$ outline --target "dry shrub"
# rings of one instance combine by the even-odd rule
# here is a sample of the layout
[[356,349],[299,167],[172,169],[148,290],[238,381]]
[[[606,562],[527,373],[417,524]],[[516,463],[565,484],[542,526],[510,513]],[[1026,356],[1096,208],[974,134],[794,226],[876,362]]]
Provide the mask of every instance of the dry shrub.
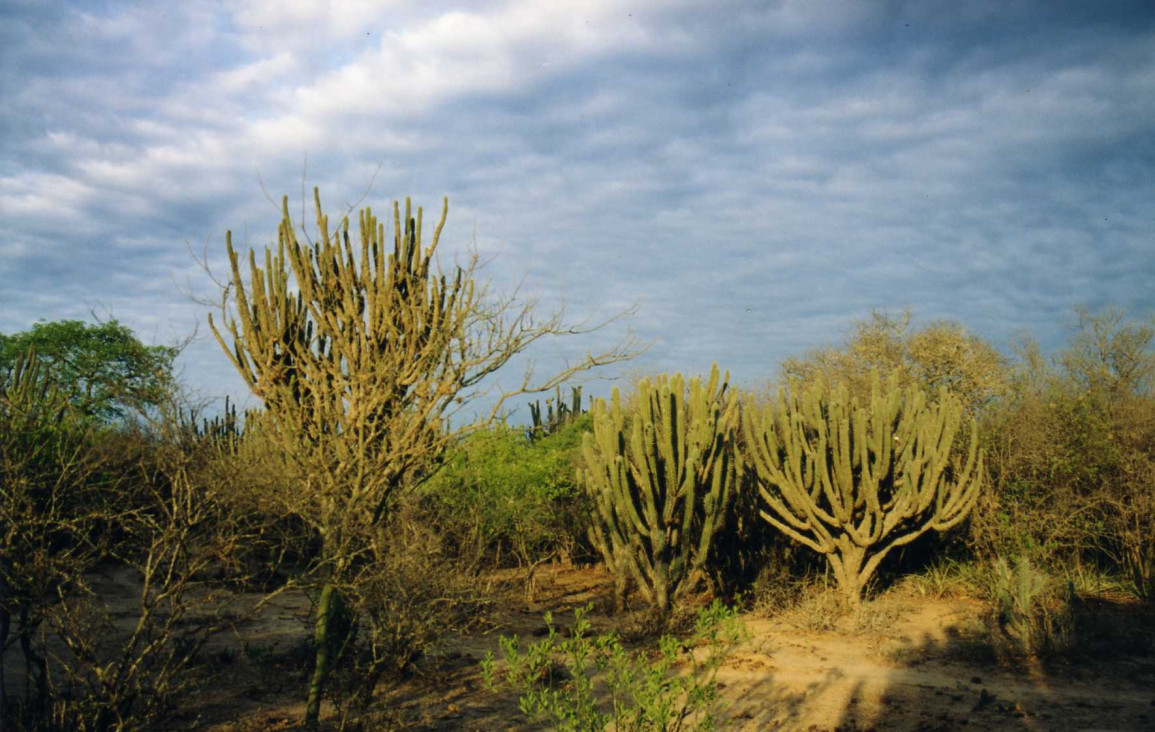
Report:
[[805,585],[795,605],[786,614],[784,619],[790,625],[800,630],[811,632],[824,632],[836,630],[840,621],[851,609],[845,598],[831,585],[820,582],[812,582]]
[[440,537],[429,529],[424,517],[414,508],[406,504],[383,527],[383,550],[359,568],[348,585],[341,588],[344,617],[337,622],[344,627],[333,670],[330,687],[340,729],[360,729],[388,715],[386,710],[372,708],[373,694],[381,683],[396,682],[414,670],[419,660],[447,635],[468,630],[477,623],[487,603],[475,577],[461,561],[450,556]]
[[[77,413],[53,391],[46,375],[22,376],[20,387],[9,373],[0,382],[0,576],[3,580],[0,609],[16,623],[2,630],[15,633],[25,664],[24,693],[18,698],[1,685],[0,711],[13,729],[94,731],[151,729],[160,724],[178,698],[196,683],[197,652],[212,634],[229,625],[230,614],[219,584],[209,581],[220,557],[232,556],[254,541],[242,517],[221,500],[206,471],[216,449],[163,403],[148,423],[102,426]],[[122,591],[113,592],[103,575],[112,575]]]
[[1047,362],[1033,343],[1024,344],[1010,397],[985,416],[984,431],[995,490],[982,500],[971,523],[970,545],[984,558],[1024,554],[1051,568],[1089,565],[1127,576],[1136,595],[1151,597],[1155,566],[1155,464],[1155,323],[1128,321],[1121,311],[1109,309],[1097,314],[1077,309],[1078,320],[1068,346],[1053,364]]
[[198,653],[211,636],[229,627],[236,618],[232,605],[233,592],[214,579],[221,557],[235,556],[257,541],[248,522],[220,497],[203,468],[212,464],[212,448],[180,422],[169,422],[105,437],[104,450],[117,453],[119,465],[109,456],[110,473],[123,478],[111,487],[110,505],[118,505],[118,512],[104,517],[112,522],[110,552],[105,558],[123,581],[137,590],[126,607],[119,607],[101,594],[99,579],[85,574],[57,592],[58,601],[47,614],[42,640],[46,648],[55,643],[50,715],[39,723],[40,728],[80,730],[140,730],[154,728],[182,696],[196,687]]

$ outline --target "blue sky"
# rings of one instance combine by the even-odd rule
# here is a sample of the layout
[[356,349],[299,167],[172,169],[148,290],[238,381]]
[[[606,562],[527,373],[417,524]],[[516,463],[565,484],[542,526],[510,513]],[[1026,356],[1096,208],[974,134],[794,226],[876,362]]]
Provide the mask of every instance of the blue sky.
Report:
[[[448,259],[475,243],[498,287],[520,286],[549,308],[563,302],[573,319],[608,315],[637,303],[630,327],[653,347],[630,369],[704,371],[715,359],[745,385],[772,377],[780,360],[841,339],[855,318],[910,305],[918,321],[953,318],[1001,348],[1028,329],[1050,350],[1062,344],[1072,304],[1117,305],[1141,316],[1155,306],[1155,7],[1148,2],[835,2],[394,2],[274,0],[163,3],[6,1],[0,8],[0,332],[20,331],[39,319],[116,317],[149,342],[172,342],[200,328],[181,365],[188,383],[210,396],[244,389],[205,328],[206,307],[189,296],[211,297],[214,288],[188,251],[207,252],[211,267],[223,274],[224,231],[257,248],[274,240],[281,194],[300,204],[303,175],[333,209],[355,202],[373,180],[366,202],[381,210],[405,195],[430,208],[451,200],[442,250]],[[615,340],[619,328],[550,345],[533,354],[541,370]]]

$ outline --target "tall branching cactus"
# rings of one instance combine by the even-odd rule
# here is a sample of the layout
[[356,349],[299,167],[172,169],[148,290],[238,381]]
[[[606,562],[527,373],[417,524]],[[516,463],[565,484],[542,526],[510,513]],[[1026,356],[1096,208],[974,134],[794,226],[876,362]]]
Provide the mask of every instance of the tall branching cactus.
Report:
[[407,200],[403,216],[395,203],[392,243],[387,240],[385,226],[366,208],[360,214],[360,244],[351,243],[348,218],[333,232],[314,191],[319,237],[314,245],[299,241],[284,201],[276,252],[266,249],[263,269],[251,252],[248,263],[248,288],[230,235],[227,241],[237,319],[229,319],[226,338],[209,317],[213,332],[248,385],[266,404],[265,429],[299,467],[306,485],[286,496],[292,511],[312,524],[321,539],[322,583],[317,622],[317,656],[306,721],[315,726],[335,640],[329,636],[343,605],[341,586],[354,567],[380,550],[375,536],[395,492],[430,462],[444,439],[443,415],[456,395],[491,364],[466,341],[470,323],[479,313],[473,282],[460,267],[452,278],[438,275],[431,263],[448,208],[445,203],[430,244],[423,243],[422,210],[414,218]]
[[930,531],[945,531],[962,522],[976,502],[982,482],[984,457],[978,448],[977,427],[971,419],[969,448],[955,450],[964,411],[958,399],[944,392],[936,405],[928,405],[925,395],[916,388],[901,390],[892,378],[883,389],[876,374],[868,406],[849,398],[845,389],[833,390],[821,383],[802,393],[780,391],[777,404],[760,410],[748,403],[742,421],[748,458],[757,477],[765,508],[762,517],[791,538],[826,556],[840,588],[850,603],[858,603],[866,584],[890,550],[907,544]]
[[585,464],[578,478],[595,501],[599,515],[590,536],[616,577],[616,603],[621,607],[631,580],[661,620],[668,616],[673,602],[691,585],[690,580],[701,571],[737,476],[737,457],[734,446],[738,422],[738,400],[727,390],[728,374],[721,378],[715,364],[706,383],[695,377],[687,384],[681,374],[658,376],[655,381],[643,380],[625,408],[615,387],[609,405],[599,398],[592,407],[593,431],[582,439]]
[[[317,242],[300,241],[284,200],[276,250],[265,249],[262,268],[253,252],[244,268],[229,235],[227,244],[231,275],[222,305],[235,313],[220,328],[209,318],[213,333],[252,391],[264,401],[260,431],[283,451],[303,485],[286,486],[279,496],[286,510],[315,530],[320,545],[316,664],[306,711],[306,723],[315,728],[333,650],[343,645],[333,639],[348,598],[358,594],[357,571],[378,565],[390,540],[384,530],[394,496],[423,477],[454,440],[487,419],[448,428],[449,414],[479,394],[480,384],[532,344],[547,337],[594,331],[599,325],[576,329],[565,324],[561,312],[535,319],[534,303],[492,295],[477,277],[477,256],[445,277],[433,260],[449,205],[445,202],[430,242],[423,241],[423,210],[394,204],[391,242],[384,227],[367,207],[360,212],[359,240],[352,240],[348,218],[332,231],[316,190]],[[629,337],[603,353],[592,354],[534,386],[528,371],[519,388],[499,394],[488,419],[493,420],[507,398],[551,389],[580,371],[630,358],[637,351]]]

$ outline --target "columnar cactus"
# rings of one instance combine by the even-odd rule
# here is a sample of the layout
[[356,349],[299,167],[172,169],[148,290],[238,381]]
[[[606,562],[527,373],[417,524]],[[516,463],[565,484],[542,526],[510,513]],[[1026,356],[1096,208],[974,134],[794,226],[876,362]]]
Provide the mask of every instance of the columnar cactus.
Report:
[[[306,709],[306,726],[316,727],[333,646],[330,631],[355,566],[384,546],[378,539],[394,495],[429,466],[449,443],[444,418],[461,392],[509,357],[492,351],[511,346],[510,329],[503,330],[500,308],[481,317],[483,305],[469,269],[456,268],[452,278],[438,273],[433,258],[447,214],[447,200],[429,242],[423,241],[422,210],[394,204],[392,242],[385,226],[368,208],[361,211],[359,243],[351,232],[348,217],[333,230],[314,189],[318,236],[314,244],[299,240],[284,198],[276,250],[266,249],[262,269],[254,251],[248,255],[248,285],[230,234],[225,240],[234,287],[227,292],[236,312],[219,329],[210,315],[209,327],[247,384],[265,405],[261,426],[299,470],[304,485],[280,495],[287,508],[314,528],[320,540],[321,598],[317,612],[317,660]],[[479,345],[470,335],[477,321],[496,324]]]
[[[583,414],[582,405],[582,386],[571,387],[571,402],[568,404],[562,400],[560,384],[555,391],[555,399],[546,399],[546,408],[544,412],[539,400],[529,404],[532,425],[528,433],[530,440],[536,440],[554,433]],[[554,406],[556,402],[556,411]]]
[[269,495],[314,532],[319,544],[312,575],[320,589],[314,674],[306,707],[306,726],[316,729],[333,647],[329,634],[346,600],[378,601],[363,594],[357,577],[376,568],[395,541],[386,529],[396,496],[423,480],[460,436],[495,419],[506,400],[554,386],[585,370],[630,358],[635,350],[630,339],[569,365],[537,386],[528,370],[519,387],[500,393],[487,416],[451,425],[451,417],[486,391],[483,383],[528,347],[547,337],[580,332],[566,325],[561,313],[535,318],[534,303],[491,293],[479,278],[476,254],[443,275],[434,257],[449,208],[446,200],[430,237],[423,238],[423,209],[394,203],[392,235],[368,207],[360,212],[358,228],[344,218],[333,228],[314,189],[318,235],[310,241],[291,220],[286,197],[276,247],[243,258],[226,235],[230,278],[222,297],[222,324],[210,319],[210,329],[245,382],[264,403],[259,429],[292,468],[295,479]]
[[764,504],[763,518],[791,538],[826,556],[844,597],[852,604],[859,602],[865,585],[889,551],[911,542],[931,530],[944,531],[962,522],[976,502],[982,482],[984,457],[977,447],[977,427],[971,419],[969,447],[964,451],[954,449],[964,411],[958,399],[944,392],[936,405],[928,405],[925,394],[916,388],[901,390],[892,378],[883,391],[875,375],[869,405],[863,407],[842,388],[833,390],[821,383],[801,394],[780,392],[777,405],[758,410],[751,403],[742,411],[745,442]]
[[579,473],[579,480],[596,502],[598,517],[590,536],[616,577],[616,604],[623,606],[628,583],[632,581],[661,621],[667,617],[672,605],[701,570],[737,475],[737,458],[734,445],[738,422],[738,400],[727,389],[728,375],[721,377],[715,364],[706,383],[695,377],[687,384],[681,374],[642,381],[625,408],[615,387],[609,405],[599,398],[592,406],[593,431],[582,439],[585,466]]

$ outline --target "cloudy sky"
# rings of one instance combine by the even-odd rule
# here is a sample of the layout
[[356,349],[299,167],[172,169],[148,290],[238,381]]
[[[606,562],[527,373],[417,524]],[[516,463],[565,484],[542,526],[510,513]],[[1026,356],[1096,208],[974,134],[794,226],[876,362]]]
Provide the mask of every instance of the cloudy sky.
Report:
[[[630,327],[653,346],[635,368],[701,371],[716,359],[742,383],[760,383],[784,357],[841,339],[854,319],[909,305],[919,321],[954,318],[1003,349],[1026,328],[1051,349],[1061,345],[1072,304],[1117,305],[1139,314],[1155,310],[1155,9],[1149,1],[1063,2],[1058,0],[679,2],[589,0],[458,3],[423,0],[263,0],[155,2],[3,0],[0,11],[0,332],[23,330],[39,319],[116,317],[150,343],[171,342],[200,329],[182,362],[186,380],[211,395],[242,390],[204,324],[212,283],[189,253],[203,251],[222,272],[225,230],[255,248],[274,240],[279,196],[289,194],[299,212],[303,181],[336,210],[361,198],[382,210],[399,195],[434,209],[448,195],[451,215],[442,241],[447,261],[475,243],[497,284],[539,296],[546,308],[563,301],[572,318],[606,316],[637,303]],[[535,354],[541,368],[613,341],[620,329],[548,346]]]

